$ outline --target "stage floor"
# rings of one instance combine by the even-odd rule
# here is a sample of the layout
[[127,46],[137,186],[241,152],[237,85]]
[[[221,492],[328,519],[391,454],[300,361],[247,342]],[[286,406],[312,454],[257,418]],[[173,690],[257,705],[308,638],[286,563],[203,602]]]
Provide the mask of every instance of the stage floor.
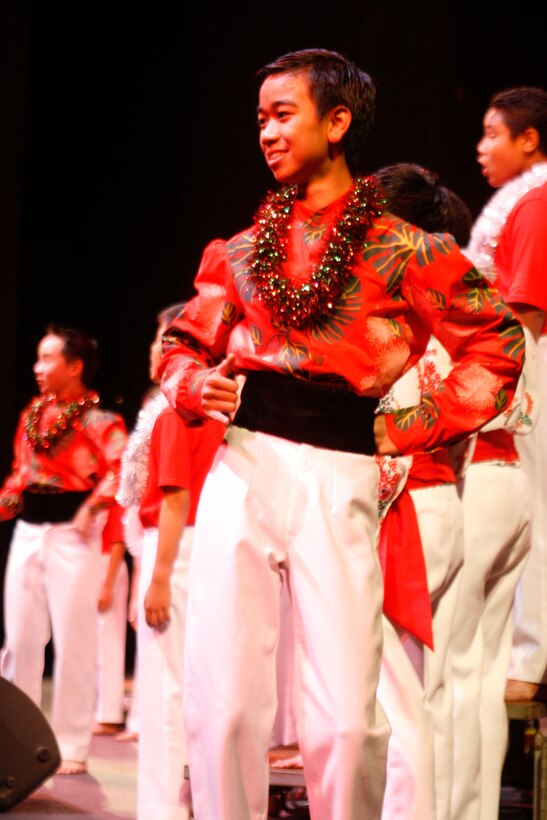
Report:
[[[7,812],[6,816],[14,816],[19,820],[39,820],[43,818],[50,820],[67,820],[72,817],[82,820],[133,820],[136,816],[136,786],[137,742],[119,743],[113,736],[95,736],[92,741],[87,773],[82,775],[56,775],[47,780],[34,792]],[[48,715],[48,705],[50,694],[50,679],[44,681],[44,710]],[[128,692],[130,692],[130,681],[128,681]]]
[[[95,736],[92,742],[87,774],[72,776],[54,776],[47,780],[35,791],[8,811],[6,815],[14,816],[19,820],[68,820],[71,816],[77,820],[136,820],[136,775],[138,744],[134,742],[125,743],[117,741],[115,736]],[[499,816],[501,820],[531,820],[533,814],[529,789],[524,791],[513,788],[513,780],[517,786],[517,778],[510,778],[504,784]],[[274,787],[277,782],[294,789],[303,786],[303,770],[281,770],[274,772],[272,798],[280,791]],[[303,805],[299,810],[275,813],[275,817],[310,817]],[[44,709],[47,716],[52,682],[47,678],[44,683]],[[523,770],[531,765],[528,759],[518,763]],[[131,693],[131,680],[127,680],[127,698]],[[294,750],[284,750],[280,756],[292,755]],[[541,725],[542,733],[547,734],[547,726]]]

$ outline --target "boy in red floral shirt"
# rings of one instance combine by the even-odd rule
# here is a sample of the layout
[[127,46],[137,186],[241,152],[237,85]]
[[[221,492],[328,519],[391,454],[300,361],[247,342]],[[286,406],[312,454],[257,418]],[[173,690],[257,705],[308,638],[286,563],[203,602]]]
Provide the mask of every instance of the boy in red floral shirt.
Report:
[[39,344],[34,371],[40,394],[21,414],[14,441],[15,456],[11,472],[0,490],[0,521],[18,517],[10,547],[5,578],[5,640],[0,659],[0,672],[40,706],[45,646],[53,635],[54,650],[52,724],[63,758],[58,774],[85,773],[93,726],[97,671],[97,605],[102,578],[101,532],[115,503],[122,454],[127,436],[124,422],[120,415],[99,409],[99,396],[88,388],[98,365],[97,342],[79,330],[51,325]]
[[[511,399],[522,367],[523,335],[520,323],[448,236],[432,236],[387,213],[371,178],[359,175],[365,161],[360,152],[373,117],[375,92],[371,78],[342,55],[317,48],[286,54],[261,70],[258,112],[259,140],[266,162],[281,187],[268,195],[251,228],[226,241],[215,240],[206,248],[195,283],[197,294],[165,334],[162,387],[171,405],[190,423],[210,418],[232,423],[202,490],[190,574],[186,644],[185,705],[193,805],[197,818],[249,820],[265,816],[268,793],[267,753],[276,709],[275,667],[282,568],[287,571],[294,616],[297,726],[312,819],[362,820],[381,817],[389,727],[375,701],[382,645],[382,579],[376,552],[378,530],[374,419],[378,398],[422,356],[431,332],[443,342],[456,364],[435,394],[377,423],[378,453],[387,455],[433,448],[460,439],[500,412]],[[240,396],[238,375],[246,377]]]

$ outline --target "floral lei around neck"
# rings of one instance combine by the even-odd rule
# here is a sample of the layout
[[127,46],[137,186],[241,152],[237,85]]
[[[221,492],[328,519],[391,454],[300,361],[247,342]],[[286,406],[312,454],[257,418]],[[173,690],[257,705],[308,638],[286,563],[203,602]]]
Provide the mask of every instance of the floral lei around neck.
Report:
[[303,329],[316,327],[336,312],[337,304],[351,275],[351,263],[356,252],[364,243],[367,233],[375,218],[381,214],[385,202],[370,178],[358,176],[346,197],[346,203],[338,221],[331,227],[324,241],[325,246],[320,262],[312,269],[308,281],[300,285],[293,285],[282,271],[287,255],[291,219],[297,191],[297,186],[285,186],[278,191],[269,193],[255,214],[254,257],[251,267],[251,279],[258,289],[259,297],[268,307],[275,321],[282,325]]
[[[76,428],[79,419],[90,407],[98,405],[100,400],[97,393],[90,391],[76,400],[66,401],[58,400],[56,394],[53,393],[34,399],[25,417],[24,424],[27,437],[34,450],[47,450],[71,428]],[[61,407],[55,419],[49,427],[42,433],[39,429],[40,421],[47,407],[57,402]]]
[[499,237],[511,212],[519,200],[529,191],[541,186],[547,182],[547,161],[536,164],[505,184],[494,193],[483,208],[473,226],[468,245],[463,251],[486,278],[491,281],[495,280],[497,274],[495,260]]

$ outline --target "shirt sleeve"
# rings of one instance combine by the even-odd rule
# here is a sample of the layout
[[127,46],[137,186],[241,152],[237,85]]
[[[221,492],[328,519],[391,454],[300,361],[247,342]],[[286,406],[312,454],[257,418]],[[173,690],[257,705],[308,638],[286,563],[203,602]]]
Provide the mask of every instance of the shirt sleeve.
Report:
[[163,356],[159,371],[162,381],[162,389],[170,404],[186,421],[194,421],[204,417],[201,405],[201,389],[206,375],[224,358],[231,332],[242,313],[231,267],[227,255],[226,242],[216,239],[205,249],[195,282],[197,296],[190,300],[182,313],[164,333]]
[[122,455],[128,439],[126,427],[122,417],[117,414],[101,411],[102,416],[98,424],[89,426],[89,435],[96,449],[97,469],[98,482],[86,501],[90,507],[109,507],[116,503],[116,495],[118,491],[120,476]]
[[10,472],[4,481],[0,493],[0,521],[5,521],[13,518],[22,510],[22,493],[26,483],[25,475],[26,471],[23,444],[25,411],[20,415],[14,439],[14,456]]
[[154,440],[153,444],[157,461],[157,488],[173,487],[190,490],[191,486],[191,455],[189,441],[184,421],[172,411],[159,416],[155,424],[153,436]]
[[509,266],[511,271],[507,301],[511,303],[528,304],[547,313],[547,201],[540,199],[527,199],[521,204],[516,206],[506,227],[507,236],[503,238],[504,243],[510,250]]
[[108,509],[108,517],[102,532],[102,550],[106,553],[110,552],[113,544],[117,542],[125,542],[124,526],[123,522],[124,510],[117,502]]
[[512,400],[523,365],[525,345],[522,325],[494,287],[481,275],[455,246],[441,260],[441,265],[420,262],[428,250],[427,243],[441,242],[442,236],[426,236],[426,244],[416,256],[418,261],[410,264],[401,287],[410,307],[442,344],[452,359],[453,367],[435,390],[422,396],[420,403],[386,416],[387,434],[400,453],[410,453],[455,443],[477,430],[504,410]]

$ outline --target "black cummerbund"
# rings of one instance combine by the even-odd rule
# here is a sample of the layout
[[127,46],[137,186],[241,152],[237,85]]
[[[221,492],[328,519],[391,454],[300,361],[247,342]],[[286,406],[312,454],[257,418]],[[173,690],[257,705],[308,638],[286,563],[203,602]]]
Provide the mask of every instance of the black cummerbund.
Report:
[[38,492],[24,491],[22,495],[23,499],[23,509],[18,517],[29,523],[57,523],[70,521],[89,494],[89,492]]
[[265,371],[252,371],[247,374],[241,396],[241,404],[233,421],[234,425],[298,442],[332,450],[373,455],[376,451],[373,429],[375,411],[379,402],[375,398],[359,396],[353,392],[329,387],[278,373]]

